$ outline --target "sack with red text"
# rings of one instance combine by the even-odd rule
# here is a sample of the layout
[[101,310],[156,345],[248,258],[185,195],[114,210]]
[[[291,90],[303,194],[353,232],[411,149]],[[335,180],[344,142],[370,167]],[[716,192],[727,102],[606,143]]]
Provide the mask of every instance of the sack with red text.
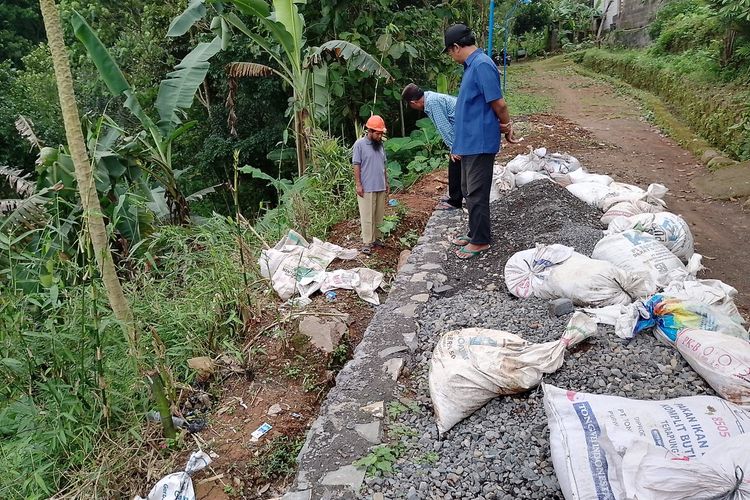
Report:
[[[562,492],[567,500],[616,499],[630,499],[622,484],[618,464],[622,458],[607,444],[626,442],[634,437],[665,449],[680,457],[700,458],[710,451],[719,451],[729,446],[735,437],[750,432],[750,412],[716,396],[695,396],[659,401],[649,401],[571,391],[543,384],[545,409],[548,421],[552,461]],[[704,498],[701,484],[697,481],[692,492],[680,498]],[[670,478],[666,476],[661,479],[667,483]]]

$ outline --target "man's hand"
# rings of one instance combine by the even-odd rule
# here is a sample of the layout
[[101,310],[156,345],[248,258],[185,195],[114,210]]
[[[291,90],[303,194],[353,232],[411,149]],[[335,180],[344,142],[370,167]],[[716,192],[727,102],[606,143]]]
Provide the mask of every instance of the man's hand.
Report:
[[357,196],[360,197],[364,197],[364,189],[361,183],[356,183],[356,187],[355,185]]
[[455,162],[459,162],[461,160],[461,156],[460,155],[450,154],[450,159]]
[[500,123],[500,127],[501,131],[505,136],[507,142],[513,144],[519,143],[523,139],[515,139],[513,132],[513,122],[506,123]]

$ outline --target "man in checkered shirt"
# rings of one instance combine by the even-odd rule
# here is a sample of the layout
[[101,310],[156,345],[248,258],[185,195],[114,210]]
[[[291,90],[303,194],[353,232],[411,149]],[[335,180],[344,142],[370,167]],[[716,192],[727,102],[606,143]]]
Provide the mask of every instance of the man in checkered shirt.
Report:
[[[424,111],[433,123],[450,152],[454,138],[454,124],[456,97],[431,91],[424,91],[414,83],[410,83],[403,90],[402,97],[412,109]],[[436,209],[447,210],[458,209],[462,208],[463,196],[461,190],[461,169],[460,160],[449,159],[448,170],[448,177],[449,195],[440,202]]]

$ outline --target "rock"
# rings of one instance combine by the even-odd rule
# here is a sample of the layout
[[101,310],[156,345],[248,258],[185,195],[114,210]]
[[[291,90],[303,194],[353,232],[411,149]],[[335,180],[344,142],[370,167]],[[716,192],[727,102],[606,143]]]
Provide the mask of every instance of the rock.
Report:
[[365,470],[361,470],[352,465],[348,465],[339,468],[335,471],[328,472],[321,480],[321,484],[325,486],[350,486],[354,492],[358,492],[361,486],[365,476]]
[[717,156],[708,161],[707,166],[710,170],[720,169],[720,168],[732,165],[738,163],[737,161],[723,156]]
[[384,401],[378,401],[362,407],[359,409],[377,418],[384,418]]
[[381,442],[380,435],[380,421],[375,421],[365,424],[356,424],[355,429],[358,434],[369,442],[374,444],[378,444]]
[[267,411],[267,415],[272,417],[278,415],[283,411],[282,407],[278,404],[273,404]]
[[453,290],[453,287],[449,285],[441,285],[436,287],[433,289],[433,293],[440,294]]
[[706,165],[714,158],[722,156],[723,155],[719,152],[715,150],[711,149],[706,149],[703,153],[701,157],[701,164],[702,162],[705,166]]
[[400,345],[402,346],[397,346],[391,347],[384,349],[379,352],[379,357],[384,359],[394,354],[402,352],[409,350],[409,347],[405,345]]
[[394,381],[398,379],[404,364],[404,358],[393,358],[388,360],[383,364],[382,368],[383,372],[390,376]]
[[399,272],[406,263],[408,259],[411,254],[411,250],[403,250],[399,255],[399,257],[397,265],[397,272]]
[[299,323],[299,332],[308,337],[313,345],[324,352],[331,353],[339,343],[342,337],[348,329],[345,323],[336,317],[327,317],[307,316]]
[[557,317],[562,316],[574,312],[574,306],[571,300],[567,298],[560,298],[549,301],[548,307],[549,315]]

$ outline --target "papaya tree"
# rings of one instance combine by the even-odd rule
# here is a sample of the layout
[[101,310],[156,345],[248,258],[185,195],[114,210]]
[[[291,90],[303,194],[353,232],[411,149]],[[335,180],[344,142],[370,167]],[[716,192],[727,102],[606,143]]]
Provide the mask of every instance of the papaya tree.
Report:
[[39,0],[53,63],[65,131],[75,172],[88,232],[110,305],[125,334],[132,354],[136,354],[136,331],[132,311],[121,286],[114,264],[94,178],[84,139],[73,86],[73,80],[63,36],[59,13],[53,0]]
[[[298,11],[297,5],[305,0],[273,0],[273,10],[265,0],[230,0],[226,2],[209,2],[217,11],[211,26],[232,26],[247,37],[267,54],[273,62],[273,66],[249,62],[235,62],[230,65],[228,71],[230,79],[228,101],[229,105],[230,130],[234,128],[236,117],[232,108],[237,77],[276,75],[288,85],[292,92],[290,103],[295,141],[299,176],[304,173],[306,148],[305,129],[325,113],[328,100],[327,77],[327,62],[333,60],[344,61],[350,69],[356,69],[391,81],[392,76],[376,59],[355,44],[344,40],[332,40],[315,47],[306,46],[304,17]],[[205,16],[206,10],[203,0],[193,0],[185,11],[173,21],[169,31],[170,36],[178,36],[187,32],[193,24]],[[225,3],[234,6],[237,11],[255,20],[264,31],[251,30],[233,11],[226,8]]]

